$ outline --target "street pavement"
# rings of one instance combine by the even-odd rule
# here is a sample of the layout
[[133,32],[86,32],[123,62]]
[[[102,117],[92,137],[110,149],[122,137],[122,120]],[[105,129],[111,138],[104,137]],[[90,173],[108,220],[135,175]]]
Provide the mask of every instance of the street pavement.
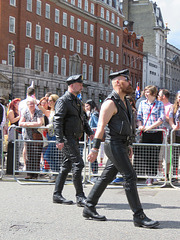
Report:
[[[157,229],[149,229],[134,227],[132,219],[132,213],[130,209],[123,189],[115,187],[106,189],[97,207],[97,211],[107,217],[108,221],[104,222],[99,222],[91,220],[85,220],[82,216],[82,212],[83,208],[77,207],[76,204],[68,206],[68,205],[55,204],[51,201],[54,188],[54,184],[48,185],[41,184],[31,185],[22,185],[16,182],[4,179],[0,181],[0,240],[7,240],[71,240],[139,240],[143,239],[148,240],[176,240],[180,239],[180,190],[174,189],[169,187],[163,188],[138,188],[139,193],[143,206],[144,210],[148,217],[160,221],[160,227]],[[63,195],[68,199],[75,201],[75,191],[72,184],[65,185]],[[87,184],[84,189],[87,196],[93,185]]]

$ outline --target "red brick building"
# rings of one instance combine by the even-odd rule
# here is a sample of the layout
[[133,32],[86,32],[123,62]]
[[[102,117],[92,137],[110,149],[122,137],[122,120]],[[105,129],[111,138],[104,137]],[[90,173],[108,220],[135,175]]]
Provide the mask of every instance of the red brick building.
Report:
[[[25,97],[27,87],[34,81],[35,84],[37,97],[40,98],[48,91],[62,95],[67,88],[65,81],[68,76],[79,73],[83,74],[85,86],[82,93],[84,102],[88,98],[93,98],[96,102],[102,92],[105,96],[109,93],[111,88],[108,76],[111,72],[127,67],[123,62],[123,54],[130,50],[123,41],[123,34],[125,37],[125,32],[123,32],[123,16],[119,7],[118,1],[75,0],[1,0],[0,7],[0,80],[5,74],[9,79],[9,84],[11,84],[12,72],[12,64],[14,61],[13,80],[13,95],[16,97]],[[133,55],[133,49],[130,55]]]

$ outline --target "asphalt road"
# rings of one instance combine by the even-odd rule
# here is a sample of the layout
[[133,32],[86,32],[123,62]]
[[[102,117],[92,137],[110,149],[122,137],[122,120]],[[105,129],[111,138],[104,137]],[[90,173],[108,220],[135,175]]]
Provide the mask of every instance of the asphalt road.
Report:
[[[169,188],[159,188],[153,189],[139,188],[139,193],[145,212],[147,216],[156,220],[160,221],[160,227],[157,229],[147,229],[134,227],[132,219],[132,213],[130,209],[123,189],[119,188],[111,189],[106,189],[98,205],[97,209],[100,214],[106,215],[108,221],[104,222],[100,222],[89,220],[85,220],[82,216],[82,208],[77,207],[76,204],[70,206],[52,203],[52,196],[54,185],[21,185],[17,182],[4,180],[0,182],[0,239],[7,240],[71,240],[139,240],[143,239],[148,240],[176,240],[180,239],[180,190]],[[75,201],[75,191],[73,185],[66,185],[63,194],[66,198]],[[86,185],[84,190],[87,195],[93,186],[91,185]]]

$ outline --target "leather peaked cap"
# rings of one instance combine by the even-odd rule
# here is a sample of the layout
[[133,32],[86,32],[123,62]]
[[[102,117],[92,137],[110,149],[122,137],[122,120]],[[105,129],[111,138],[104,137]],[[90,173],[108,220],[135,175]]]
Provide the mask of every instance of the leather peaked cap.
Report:
[[66,81],[68,85],[78,82],[81,83],[83,83],[83,78],[82,74],[78,74],[80,75],[74,75],[69,77]]
[[110,74],[109,76],[110,80],[112,80],[119,76],[122,76],[129,77],[129,69],[126,69],[116,72]]

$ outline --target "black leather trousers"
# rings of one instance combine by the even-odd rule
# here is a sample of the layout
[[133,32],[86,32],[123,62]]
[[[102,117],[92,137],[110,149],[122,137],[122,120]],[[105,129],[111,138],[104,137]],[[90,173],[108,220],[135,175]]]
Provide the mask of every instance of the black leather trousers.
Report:
[[83,160],[80,154],[79,145],[78,139],[75,138],[71,136],[72,137],[67,138],[64,143],[64,148],[62,149],[63,155],[63,162],[58,176],[56,179],[55,189],[54,193],[55,195],[59,195],[61,194],[68,174],[71,170],[72,168],[73,179],[73,183],[76,190],[76,196],[84,196],[84,194],[82,184],[82,177],[81,175],[84,164]]
[[139,198],[137,190],[136,181],[137,178],[134,170],[128,156],[128,148],[126,143],[121,140],[115,141],[106,141],[104,146],[105,152],[108,158],[108,160],[105,168],[101,176],[96,182],[88,196],[87,201],[87,206],[92,207],[93,207],[97,204],[100,197],[109,183],[112,182],[118,172],[120,172],[122,175],[125,181],[123,186],[130,206],[132,210],[135,214],[139,213],[143,211]]

